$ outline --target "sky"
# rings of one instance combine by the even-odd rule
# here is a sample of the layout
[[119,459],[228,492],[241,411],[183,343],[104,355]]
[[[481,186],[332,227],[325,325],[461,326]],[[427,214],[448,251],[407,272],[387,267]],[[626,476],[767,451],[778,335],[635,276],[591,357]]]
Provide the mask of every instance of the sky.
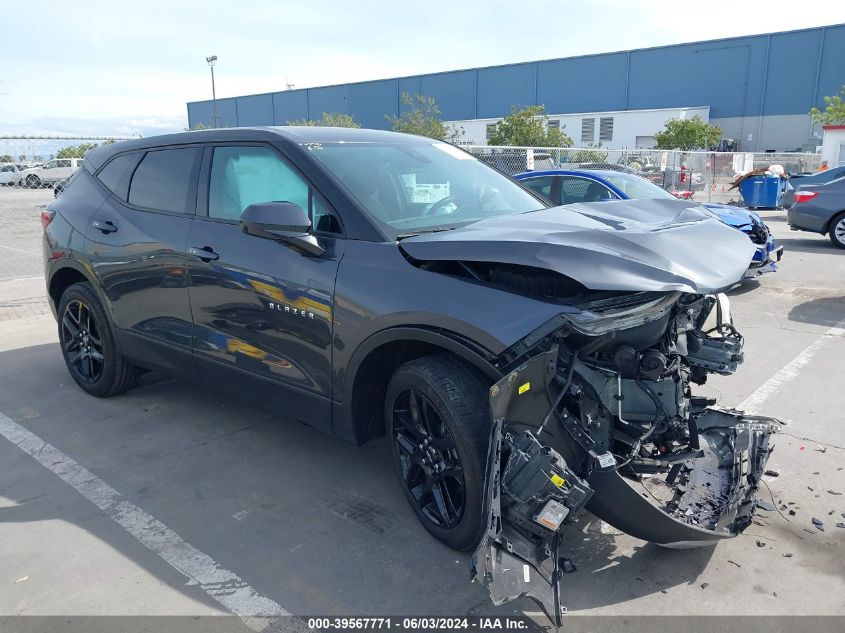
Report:
[[511,0],[426,0],[422,1],[288,0],[168,0],[31,0],[0,18],[0,134],[145,135],[179,131],[187,126],[186,102],[212,98],[210,76],[205,56],[218,55],[215,71],[217,98],[282,90],[290,83],[299,88],[540,59],[564,57],[817,26],[845,22],[845,1],[820,0],[802,5],[777,0],[773,2],[629,0],[533,0],[524,3]]

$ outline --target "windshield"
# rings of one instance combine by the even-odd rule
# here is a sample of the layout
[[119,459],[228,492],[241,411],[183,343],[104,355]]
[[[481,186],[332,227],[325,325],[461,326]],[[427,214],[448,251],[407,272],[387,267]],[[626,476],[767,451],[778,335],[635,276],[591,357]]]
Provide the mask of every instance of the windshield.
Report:
[[397,143],[308,143],[304,145],[311,155],[340,181],[370,214],[389,226],[401,236],[448,228],[493,216],[517,214],[540,209],[547,206],[507,177],[492,169],[471,155],[451,145],[433,140],[429,142]]
[[676,199],[673,195],[649,181],[641,177],[629,174],[620,172],[603,174],[602,177],[622,192],[628,199]]

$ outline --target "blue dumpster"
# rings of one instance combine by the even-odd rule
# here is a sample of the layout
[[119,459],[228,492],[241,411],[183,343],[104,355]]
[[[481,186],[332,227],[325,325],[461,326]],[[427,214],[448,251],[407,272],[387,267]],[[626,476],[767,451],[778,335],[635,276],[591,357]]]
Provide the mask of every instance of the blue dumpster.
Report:
[[787,181],[777,176],[755,176],[746,179],[740,183],[740,191],[746,206],[750,208],[776,208],[780,206],[781,200],[785,187]]

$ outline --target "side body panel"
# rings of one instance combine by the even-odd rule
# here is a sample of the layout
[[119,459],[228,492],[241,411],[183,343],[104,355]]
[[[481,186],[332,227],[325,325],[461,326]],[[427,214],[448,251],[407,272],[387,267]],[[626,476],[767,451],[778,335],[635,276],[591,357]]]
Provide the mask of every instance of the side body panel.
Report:
[[493,377],[495,369],[489,362],[509,347],[567,308],[557,303],[546,302],[446,275],[417,268],[402,255],[397,244],[390,242],[377,243],[349,240],[338,272],[334,313],[334,363],[333,394],[335,402],[334,434],[356,441],[350,407],[355,374],[365,357],[380,345],[397,339],[427,342],[453,351]]
[[194,318],[193,346],[203,380],[214,385],[223,385],[250,399],[258,398],[278,411],[329,431],[331,423],[331,392],[333,293],[336,273],[345,241],[321,238],[320,242],[327,252],[321,257],[310,257],[278,242],[244,234],[237,224],[197,218],[191,231],[189,245],[213,249],[220,259],[208,262],[192,257],[189,267],[191,305]]

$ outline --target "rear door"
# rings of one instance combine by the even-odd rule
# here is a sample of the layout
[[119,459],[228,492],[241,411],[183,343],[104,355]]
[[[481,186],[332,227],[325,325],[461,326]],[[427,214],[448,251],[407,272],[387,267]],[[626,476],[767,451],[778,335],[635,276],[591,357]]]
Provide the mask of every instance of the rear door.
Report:
[[91,262],[109,302],[112,319],[125,354],[146,364],[191,373],[195,370],[191,357],[192,321],[187,287],[186,244],[196,205],[197,182],[202,153],[202,146],[180,146],[134,152],[114,157],[97,173],[97,177],[112,193],[92,216],[87,234]]
[[[221,144],[208,147],[204,161],[200,198],[202,212],[194,221],[188,242],[191,308],[194,320],[194,351],[202,377],[207,382],[255,400],[274,403],[279,411],[330,431],[330,403],[332,379],[332,355],[331,342],[335,277],[344,246],[339,218],[306,179],[274,146],[259,144]],[[326,253],[321,256],[311,256],[283,243],[245,234],[239,226],[240,214],[251,203],[288,200],[309,211],[314,232]]]

